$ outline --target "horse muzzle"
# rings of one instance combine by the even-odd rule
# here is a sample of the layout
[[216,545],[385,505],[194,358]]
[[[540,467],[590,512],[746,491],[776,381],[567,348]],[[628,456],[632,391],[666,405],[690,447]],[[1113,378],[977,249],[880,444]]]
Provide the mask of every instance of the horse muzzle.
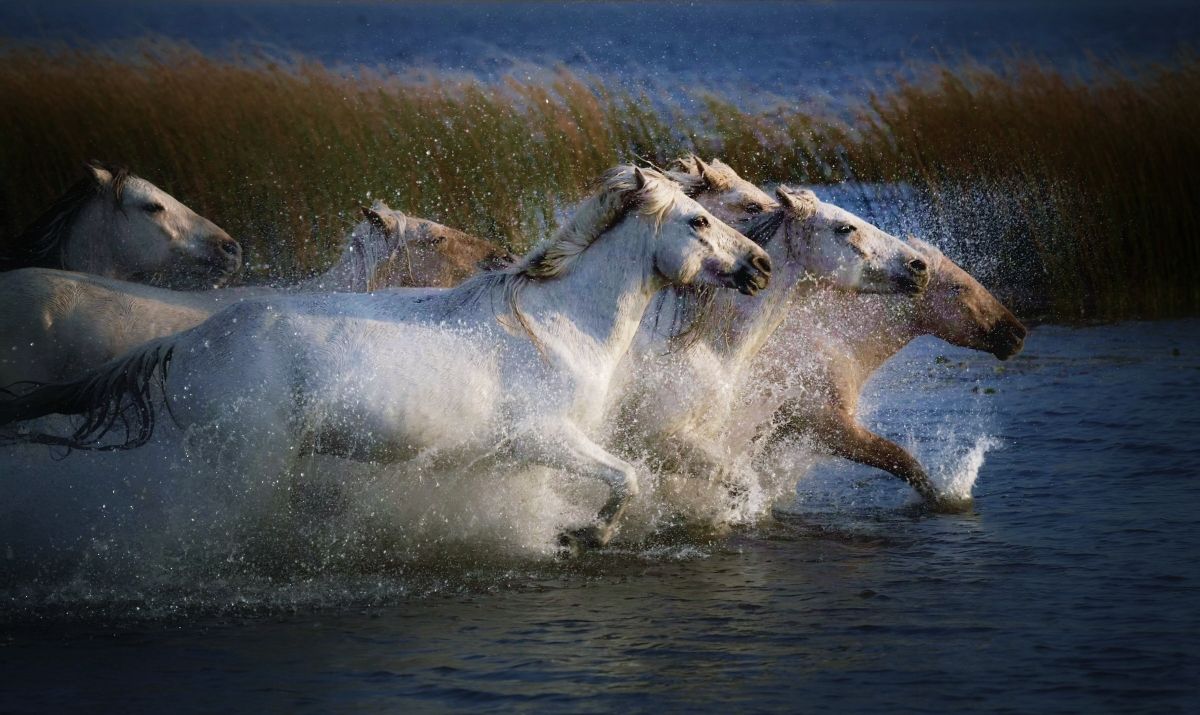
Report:
[[738,267],[731,275],[732,286],[742,294],[751,296],[766,288],[769,284],[771,269],[771,263],[769,257],[764,254],[755,254],[748,261],[743,259],[738,261]]
[[895,279],[900,292],[904,294],[915,295],[922,293],[928,285],[930,280],[927,263],[918,257],[905,262],[905,272]]
[[242,262],[242,248],[238,242],[226,234],[221,233],[209,238],[209,261],[211,273],[217,276],[229,276],[234,274],[240,269]]
[[1022,351],[1027,332],[1026,326],[1013,319],[1000,322],[988,335],[986,341],[990,352],[999,360],[1008,360]]

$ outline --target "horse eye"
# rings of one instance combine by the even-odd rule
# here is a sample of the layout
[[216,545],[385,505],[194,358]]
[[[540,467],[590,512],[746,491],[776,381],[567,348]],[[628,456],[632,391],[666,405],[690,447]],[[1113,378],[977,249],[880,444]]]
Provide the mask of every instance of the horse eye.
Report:
[[834,229],[836,233],[841,234],[847,234],[851,233],[855,231],[855,226],[848,224],[841,224]]
[[967,286],[960,284],[953,284],[950,289],[953,295],[959,295],[963,293],[967,290]]
[[689,221],[689,225],[696,229],[705,228],[709,226],[709,221],[704,215],[692,217]]
[[751,215],[755,215],[761,213],[763,210],[763,206],[757,203],[749,203],[744,206],[745,212]]
[[159,213],[165,210],[165,208],[161,203],[157,202],[151,202],[143,205],[143,210],[148,213],[154,214],[155,213]]

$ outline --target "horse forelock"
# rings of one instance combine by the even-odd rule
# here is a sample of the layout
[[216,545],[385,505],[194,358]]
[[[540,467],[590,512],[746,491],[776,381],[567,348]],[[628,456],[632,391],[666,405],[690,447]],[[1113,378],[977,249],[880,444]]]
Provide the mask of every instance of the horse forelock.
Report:
[[112,180],[107,185],[100,183],[91,172],[71,185],[39,216],[35,219],[7,246],[4,254],[0,254],[0,270],[10,270],[27,267],[62,268],[62,253],[66,239],[85,206],[108,190],[114,208],[121,209],[124,191],[130,178],[135,177],[126,167],[92,162],[112,175]]

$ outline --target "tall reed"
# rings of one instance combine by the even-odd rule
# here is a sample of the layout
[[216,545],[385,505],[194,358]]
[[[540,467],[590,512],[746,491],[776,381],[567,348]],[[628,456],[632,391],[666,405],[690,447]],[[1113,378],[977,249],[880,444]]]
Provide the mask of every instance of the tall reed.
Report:
[[930,69],[837,115],[800,106],[750,113],[728,98],[707,93],[688,103],[641,95],[559,70],[541,79],[487,84],[471,80],[404,80],[372,67],[337,71],[310,60],[214,59],[183,46],[157,44],[120,57],[93,49],[0,48],[0,232],[12,237],[78,175],[80,161],[91,157],[124,162],[228,229],[246,246],[252,274],[296,275],[318,270],[331,258],[358,205],[379,197],[398,207],[522,249],[556,223],[561,208],[582,196],[590,179],[615,162],[639,157],[661,163],[686,150],[721,156],[749,178],[763,182],[904,182],[926,198],[935,230],[1025,312],[1069,320],[1195,314],[1200,307],[1200,291],[1192,277],[1199,267],[1200,137],[1193,129],[1200,105],[1200,60],[1185,53],[1169,66],[1123,68],[1097,64],[1090,78],[1070,77],[1026,59],[996,70],[977,65]]

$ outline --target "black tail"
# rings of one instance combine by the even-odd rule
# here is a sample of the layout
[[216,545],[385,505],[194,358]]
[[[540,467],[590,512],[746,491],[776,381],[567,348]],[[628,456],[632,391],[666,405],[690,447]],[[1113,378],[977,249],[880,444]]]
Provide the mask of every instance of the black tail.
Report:
[[[9,432],[0,437],[0,441],[47,444],[94,451],[110,451],[136,448],[146,443],[153,434],[157,415],[153,392],[155,386],[162,388],[174,350],[170,341],[159,340],[151,342],[90,372],[80,379],[65,383],[39,385],[35,383],[19,384],[3,389],[10,397],[0,399],[0,426],[53,414],[83,415],[83,420],[71,434],[66,436],[24,431]],[[120,422],[125,434],[124,442],[102,444],[102,440]]]

